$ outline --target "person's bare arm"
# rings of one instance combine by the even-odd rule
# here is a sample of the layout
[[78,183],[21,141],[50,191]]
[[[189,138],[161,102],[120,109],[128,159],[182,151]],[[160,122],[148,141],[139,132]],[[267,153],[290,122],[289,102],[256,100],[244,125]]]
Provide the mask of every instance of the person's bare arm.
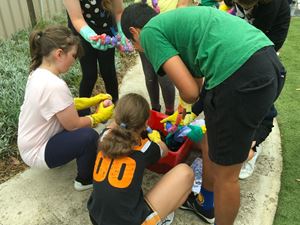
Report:
[[72,23],[77,32],[79,32],[81,28],[87,24],[82,14],[81,7],[79,1],[80,0],[64,0],[63,2],[68,13]]
[[59,121],[66,130],[70,131],[85,127],[91,127],[91,119],[87,117],[79,117],[79,116],[75,108],[74,104],[71,104],[70,106],[63,110],[57,113],[56,112],[56,116]]
[[178,0],[177,7],[176,5],[177,8],[181,7],[185,7],[192,4],[192,0]]
[[203,87],[204,82],[204,78],[202,77],[200,78],[195,78],[195,80],[199,88],[200,93]]
[[112,1],[113,3],[113,9],[116,20],[116,22],[119,22],[121,20],[121,16],[124,8],[123,7],[123,0],[114,0]]
[[162,156],[160,157],[164,157],[167,156],[167,155],[169,151],[169,149],[166,144],[162,141],[161,141],[157,143],[160,147],[160,148],[162,151]]
[[178,55],[172,57],[165,62],[162,66],[167,75],[177,88],[181,97],[184,101],[188,103],[192,103],[196,102],[199,96],[200,92],[200,90],[198,84],[179,56]]

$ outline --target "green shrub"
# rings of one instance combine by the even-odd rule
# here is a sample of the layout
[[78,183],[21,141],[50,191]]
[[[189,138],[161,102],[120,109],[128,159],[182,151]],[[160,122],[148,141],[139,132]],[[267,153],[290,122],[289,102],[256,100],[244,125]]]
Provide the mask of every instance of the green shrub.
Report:
[[29,32],[23,31],[14,36],[9,40],[0,42],[0,112],[1,139],[0,140],[0,154],[1,154],[8,150],[16,150],[8,148],[16,141],[17,128],[17,124],[20,106],[23,100],[24,90],[28,73],[29,60],[28,45],[27,37]]

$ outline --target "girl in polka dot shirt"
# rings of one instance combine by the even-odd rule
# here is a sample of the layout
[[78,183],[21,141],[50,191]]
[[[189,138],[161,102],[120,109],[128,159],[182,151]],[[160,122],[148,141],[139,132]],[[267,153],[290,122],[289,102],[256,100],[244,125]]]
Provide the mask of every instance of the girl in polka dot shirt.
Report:
[[[68,24],[75,34],[80,35],[85,54],[80,61],[82,72],[82,79],[80,85],[79,93],[80,97],[90,97],[97,79],[98,74],[101,74],[105,85],[106,91],[108,93],[112,96],[114,102],[118,101],[118,83],[116,75],[115,62],[115,50],[114,46],[101,43],[101,40],[92,40],[91,37],[105,33],[106,34],[112,36],[114,35],[114,31],[118,31],[121,37],[122,42],[126,39],[118,24],[123,8],[123,0],[63,0],[68,14]],[[89,114],[91,110],[87,109],[88,110],[78,111],[81,116]]]

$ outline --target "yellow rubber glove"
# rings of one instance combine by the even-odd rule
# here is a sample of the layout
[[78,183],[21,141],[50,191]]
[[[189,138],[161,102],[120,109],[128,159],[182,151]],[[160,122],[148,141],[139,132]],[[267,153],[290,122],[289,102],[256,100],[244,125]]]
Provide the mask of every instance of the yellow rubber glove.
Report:
[[[175,124],[178,116],[179,114],[180,113],[176,110],[173,114],[161,120],[160,123],[172,122],[170,123]],[[181,120],[180,125],[183,125],[183,121],[182,122]]]
[[161,138],[160,133],[156,130],[152,130],[152,132],[148,133],[148,136],[150,140],[156,143],[157,143],[161,142]]
[[175,123],[178,115],[178,111],[176,110],[173,114],[161,120],[160,123],[172,122],[170,123],[174,124]]
[[183,120],[183,124],[186,125],[190,124],[193,120],[194,121],[197,116],[197,115],[192,112],[187,112],[185,115],[184,119]]
[[193,111],[192,110],[192,104],[186,103],[183,99],[182,101],[181,97],[179,97],[179,105],[180,105],[185,109],[186,113]]
[[219,8],[219,10],[227,12],[227,11],[231,8],[228,6],[224,3],[220,3]]
[[[180,115],[178,111],[182,111],[182,107],[183,108],[185,112],[183,113],[186,114],[192,114],[192,104],[191,104],[184,102],[179,96],[179,105],[177,110],[171,115],[160,121],[160,123],[162,123],[171,122],[173,125],[176,124],[176,123],[178,119],[178,115],[179,117]],[[179,124],[182,125],[187,125],[184,122],[184,120],[181,120]],[[186,122],[187,122],[192,119],[189,115],[186,120]],[[195,115],[194,113],[193,115]]]
[[103,101],[107,99],[113,100],[112,99],[111,95],[107,94],[103,94],[101,93],[99,94],[89,98],[85,97],[79,98],[74,98],[74,102],[76,110],[80,110],[88,108],[92,106],[96,105],[102,101]]
[[97,112],[88,116],[91,120],[92,124],[93,127],[102,122],[104,122],[111,118],[113,114],[114,106],[114,104],[110,105],[111,106],[105,107],[103,106],[103,102],[100,103],[100,104]]
[[187,125],[191,122],[197,117],[192,111],[192,104],[187,103],[179,97],[179,104],[183,107],[185,111],[183,121],[183,125]]

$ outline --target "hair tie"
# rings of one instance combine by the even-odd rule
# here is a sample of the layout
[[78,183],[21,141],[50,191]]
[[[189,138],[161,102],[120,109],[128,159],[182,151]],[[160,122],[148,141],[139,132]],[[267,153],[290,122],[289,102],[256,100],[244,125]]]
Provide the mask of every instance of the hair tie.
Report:
[[37,33],[37,39],[40,39],[42,37],[43,33],[44,32],[40,31]]
[[120,125],[120,127],[126,129],[127,127],[127,125],[125,123],[121,122]]

